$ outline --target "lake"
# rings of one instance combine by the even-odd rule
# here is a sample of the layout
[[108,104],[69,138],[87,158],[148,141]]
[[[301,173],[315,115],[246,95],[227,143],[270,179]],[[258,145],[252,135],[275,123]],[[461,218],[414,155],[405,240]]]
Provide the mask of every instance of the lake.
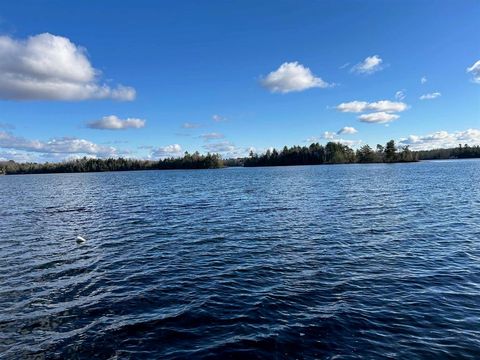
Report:
[[[179,171],[155,171],[15,176],[0,176],[0,358],[5,359],[138,359],[149,358],[327,359],[386,358],[399,359],[480,358],[480,160],[415,163],[285,167]],[[88,240],[82,244],[75,243],[78,234]]]

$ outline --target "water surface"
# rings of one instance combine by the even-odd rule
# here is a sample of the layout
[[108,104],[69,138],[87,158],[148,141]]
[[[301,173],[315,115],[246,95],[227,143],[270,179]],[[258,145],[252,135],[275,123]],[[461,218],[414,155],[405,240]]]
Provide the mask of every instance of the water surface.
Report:
[[[225,169],[218,170],[162,171],[12,176],[0,176],[0,357],[7,359],[36,358],[42,359],[241,358],[277,359],[434,358],[480,358],[480,160],[423,162],[410,164],[385,164]],[[80,245],[74,240],[80,234],[88,241]]]

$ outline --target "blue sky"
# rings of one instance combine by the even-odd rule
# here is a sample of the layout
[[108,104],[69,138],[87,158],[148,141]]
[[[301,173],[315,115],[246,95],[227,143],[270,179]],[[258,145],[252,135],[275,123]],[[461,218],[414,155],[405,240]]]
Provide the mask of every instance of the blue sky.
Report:
[[108,1],[96,2],[74,1],[17,1],[0,3],[0,159],[49,161],[81,156],[123,156],[149,158],[180,155],[185,151],[219,151],[225,156],[244,156],[252,147],[258,151],[286,145],[305,145],[312,141],[341,141],[353,146],[382,144],[391,139],[415,149],[454,145],[459,143],[480,144],[480,3],[476,1],[291,1]]

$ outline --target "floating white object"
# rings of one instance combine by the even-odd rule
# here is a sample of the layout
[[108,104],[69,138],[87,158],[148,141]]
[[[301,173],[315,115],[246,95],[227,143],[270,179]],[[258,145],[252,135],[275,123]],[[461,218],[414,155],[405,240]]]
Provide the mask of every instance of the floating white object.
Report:
[[80,244],[81,243],[87,242],[86,241],[86,239],[81,236],[77,236],[76,241],[76,242]]

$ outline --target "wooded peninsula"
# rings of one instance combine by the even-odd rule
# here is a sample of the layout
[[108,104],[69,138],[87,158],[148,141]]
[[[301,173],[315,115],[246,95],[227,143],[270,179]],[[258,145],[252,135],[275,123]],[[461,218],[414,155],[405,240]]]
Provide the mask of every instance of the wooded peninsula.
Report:
[[281,150],[271,149],[262,154],[258,154],[251,152],[249,156],[244,158],[232,158],[223,160],[219,154],[211,154],[203,155],[196,152],[192,154],[186,152],[183,157],[171,158],[156,160],[146,160],[119,158],[98,159],[92,158],[84,158],[55,163],[19,163],[12,161],[0,161],[0,174],[6,175],[17,174],[70,173],[85,172],[126,171],[145,170],[201,169],[210,169],[239,166],[244,167],[275,166],[304,165],[339,164],[366,163],[388,163],[413,162],[426,160],[480,158],[480,146],[459,145],[455,148],[439,149],[420,151],[411,151],[408,146],[397,147],[391,139],[385,146],[378,144],[374,150],[366,144],[355,151],[346,145],[336,142],[328,142],[325,146],[315,142],[308,146],[301,146],[285,147]]

